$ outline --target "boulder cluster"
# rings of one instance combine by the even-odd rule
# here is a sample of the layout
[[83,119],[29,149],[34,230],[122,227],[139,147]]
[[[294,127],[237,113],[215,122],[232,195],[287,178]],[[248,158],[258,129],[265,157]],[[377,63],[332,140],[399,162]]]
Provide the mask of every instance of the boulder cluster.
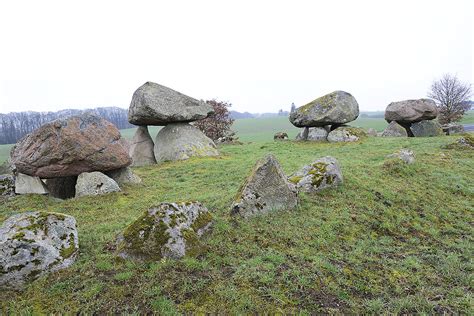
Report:
[[385,120],[390,124],[383,132],[381,136],[390,137],[421,137],[438,136],[443,134],[442,126],[435,120],[438,115],[437,107],[434,101],[429,99],[420,99],[416,100],[408,100],[390,103],[387,107],[385,113]]
[[120,190],[118,182],[124,183],[131,182],[141,182],[137,176],[130,176],[129,181],[122,176],[133,172],[128,168],[132,161],[128,153],[128,144],[121,136],[119,131],[112,123],[92,114],[85,113],[77,116],[61,119],[45,124],[20,140],[13,148],[11,152],[10,162],[14,167],[14,189],[16,194],[48,194],[61,199],[111,192]]
[[355,98],[349,93],[342,91],[335,91],[316,99],[307,104],[295,109],[294,111],[290,113],[289,120],[294,126],[304,128],[296,137],[297,140],[312,141],[346,142],[357,141],[366,136],[366,132],[359,128],[347,126],[346,124],[356,119],[359,115],[359,107]]
[[[215,156],[219,154],[214,142],[190,123],[205,118],[214,112],[213,107],[202,101],[197,100],[164,86],[151,82],[147,82],[137,89],[133,95],[129,110],[129,122],[139,126],[133,138],[130,151],[133,166],[144,166],[167,161],[184,160],[194,156]],[[148,125],[164,126],[157,134],[154,142],[148,131]]]

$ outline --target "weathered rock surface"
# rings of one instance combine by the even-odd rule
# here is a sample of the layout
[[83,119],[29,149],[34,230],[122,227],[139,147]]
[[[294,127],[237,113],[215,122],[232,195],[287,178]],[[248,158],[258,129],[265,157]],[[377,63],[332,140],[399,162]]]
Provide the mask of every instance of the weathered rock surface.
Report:
[[464,150],[464,149],[469,150],[474,149],[474,136],[471,134],[465,133],[458,139],[453,143],[443,146],[443,147],[447,149],[451,149]]
[[172,161],[189,159],[191,157],[214,156],[220,155],[213,141],[201,132],[198,128],[186,123],[177,123],[175,124],[170,124],[160,130],[156,137],[154,150],[155,156],[157,162]]
[[100,195],[108,193],[122,191],[117,183],[117,182],[112,179],[104,174],[100,172],[92,172],[88,173],[83,173],[78,176],[77,181],[75,188],[75,197],[87,196],[96,195]]
[[85,114],[65,119],[61,119],[48,123],[21,139],[12,150],[12,162],[19,172],[32,176],[37,176],[41,178],[52,178],[78,175],[83,172],[100,171],[106,171],[128,166],[131,162],[126,144],[117,128],[111,123],[99,117],[89,114]]
[[176,258],[180,258],[186,255],[196,256],[203,250],[203,245],[201,244],[200,237],[209,230],[212,224],[212,215],[200,202],[188,202],[186,203],[162,203],[155,207],[151,208],[147,211],[139,218],[125,229],[123,233],[117,238],[117,244],[118,255],[124,258],[132,258],[147,261],[155,261],[165,257]]
[[367,135],[366,133],[363,129],[354,127],[345,126],[341,126],[331,131],[328,135],[327,140],[330,142],[353,142],[358,141],[368,136]]
[[307,140],[307,139],[309,132],[309,127],[304,127],[297,135],[295,139],[301,141]]
[[464,133],[464,129],[463,125],[454,123],[452,123],[448,124],[442,125],[443,132],[447,134],[448,135],[456,134],[460,133]]
[[274,140],[288,140],[288,134],[283,132],[279,132],[274,135]]
[[415,156],[414,152],[408,149],[403,149],[399,151],[394,153],[387,156],[387,158],[392,159],[397,159],[402,161],[407,164],[411,164],[415,162]]
[[47,178],[45,182],[50,195],[56,198],[63,199],[67,199],[75,197],[75,188],[77,180],[77,176],[72,176],[70,177],[64,177],[58,178],[48,179]]
[[15,194],[15,178],[13,175],[7,174],[4,174],[0,175],[0,196],[14,196]]
[[214,112],[213,107],[203,102],[190,97],[164,86],[151,82],[147,82],[136,90],[133,95],[129,111],[128,119],[130,123],[137,125],[166,125],[170,123],[189,122],[205,118]]
[[328,188],[337,186],[343,183],[343,176],[338,161],[332,157],[329,156],[318,159],[309,165],[304,166],[301,170],[295,173],[289,177],[289,181],[295,184],[298,189],[310,193],[316,192]]
[[383,132],[381,136],[384,137],[408,137],[408,134],[405,128],[396,122],[394,121],[392,121]]
[[428,121],[424,120],[419,122],[413,123],[410,127],[410,129],[415,137],[427,137],[438,136],[443,135],[443,131],[441,126],[438,121],[432,120]]
[[434,101],[429,99],[419,99],[417,100],[408,100],[390,103],[387,107],[385,113],[385,120],[389,123],[393,121],[397,121],[399,123],[411,123],[418,122],[424,120],[431,120],[436,118],[438,114],[438,110]]
[[120,185],[125,184],[137,184],[142,182],[141,178],[132,171],[130,167],[125,167],[127,168],[123,168],[107,172],[107,176],[111,178]]
[[309,128],[308,134],[306,140],[311,141],[327,141],[328,134],[329,134],[327,129],[323,127],[312,127],[314,128]]
[[279,164],[275,157],[271,155],[267,155],[264,159],[258,161],[250,174],[240,189],[232,206],[231,214],[247,217],[254,215],[282,209],[290,210],[297,206],[298,200],[296,187],[288,181]]
[[292,124],[298,127],[322,127],[327,125],[340,124],[344,124],[355,120],[359,114],[359,107],[355,98],[349,93],[342,91],[335,91],[298,108],[290,114],[289,119]]
[[44,274],[66,268],[74,262],[78,252],[78,236],[74,217],[57,213],[37,212],[27,212],[11,216],[6,220],[0,228],[0,288],[7,289],[20,289],[25,285]]
[[38,177],[33,177],[20,173],[15,176],[15,194],[47,194],[49,193],[47,188],[43,181]]
[[377,130],[376,130],[373,128],[368,128],[367,132],[366,132],[368,136],[372,136],[374,137],[378,136],[378,134]]
[[145,166],[149,165],[156,164],[156,161],[154,153],[154,143],[149,133],[147,126],[139,126],[137,129],[131,142],[130,149],[129,153],[132,159],[132,166]]

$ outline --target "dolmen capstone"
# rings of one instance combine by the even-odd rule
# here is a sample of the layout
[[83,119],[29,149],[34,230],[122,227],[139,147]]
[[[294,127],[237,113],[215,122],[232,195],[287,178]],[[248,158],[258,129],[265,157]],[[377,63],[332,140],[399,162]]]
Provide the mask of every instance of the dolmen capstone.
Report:
[[327,156],[314,161],[309,165],[304,166],[301,170],[291,175],[288,179],[291,183],[295,184],[298,190],[309,193],[317,192],[328,188],[335,187],[343,183],[343,178],[341,169],[337,160],[333,157]]
[[[119,131],[111,122],[89,113],[79,115],[53,121],[42,126],[20,140],[13,148],[11,152],[11,162],[16,168],[16,190],[18,194],[35,193],[43,194],[47,193],[59,198],[70,198],[76,196],[75,191],[78,176],[84,173],[96,172],[105,173],[120,170],[129,166],[132,161],[128,153],[128,144],[121,136]],[[42,179],[46,179],[43,183]]]
[[7,219],[0,227],[0,289],[13,290],[18,290],[42,275],[68,267],[75,261],[79,248],[76,221],[72,216],[57,213],[39,212],[35,211],[16,214]]
[[[164,86],[151,82],[147,82],[136,90],[133,95],[129,110],[128,119],[130,123],[139,126],[132,142],[130,154],[133,160],[133,165],[147,165],[167,161],[184,160],[196,156],[215,156],[219,154],[215,144],[212,140],[203,134],[200,130],[188,123],[205,118],[214,112],[213,107],[202,101],[197,100]],[[147,125],[164,126],[158,133],[153,144]]]
[[267,155],[266,157],[258,161],[249,175],[239,190],[236,196],[231,209],[231,215],[247,218],[252,216],[282,209],[290,210],[295,208],[298,203],[298,194],[295,185],[288,181],[279,163],[273,155]]
[[212,216],[208,209],[199,202],[183,202],[181,203],[162,203],[145,211],[144,214],[126,228],[117,238],[117,255],[123,258],[127,258],[136,259],[142,261],[157,261],[163,258],[180,258],[186,255],[195,256],[200,254],[204,248],[200,240],[201,237],[210,230],[213,222]]
[[[308,140],[338,142],[342,142],[360,140],[365,133],[362,129],[346,126],[346,124],[356,119],[359,115],[359,107],[355,98],[349,93],[342,91],[335,91],[316,99],[307,104],[295,109],[294,111],[290,113],[289,120],[294,126],[304,128],[304,130],[298,134],[296,140]],[[340,130],[345,128],[345,131]]]
[[408,100],[390,103],[387,107],[385,113],[385,120],[392,125],[388,126],[386,132],[381,135],[390,137],[397,136],[405,136],[400,132],[396,131],[401,129],[392,123],[394,122],[404,128],[408,137],[420,137],[437,136],[442,134],[442,130],[441,125],[436,121],[432,121],[438,117],[438,110],[434,101],[429,99],[418,99],[416,100]]

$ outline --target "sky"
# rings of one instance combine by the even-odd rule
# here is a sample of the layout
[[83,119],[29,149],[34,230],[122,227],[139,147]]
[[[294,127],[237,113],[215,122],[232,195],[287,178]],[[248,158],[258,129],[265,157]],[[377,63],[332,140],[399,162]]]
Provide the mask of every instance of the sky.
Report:
[[68,108],[89,108],[101,106],[116,106],[128,108],[134,91],[146,81],[156,82],[198,99],[206,100],[214,98],[232,103],[233,110],[257,113],[289,110],[292,102],[300,106],[335,90],[346,90],[356,98],[362,111],[383,111],[390,102],[425,97],[432,81],[446,73],[456,74],[462,81],[473,83],[474,7],[472,0],[428,1],[419,0],[375,1],[277,1],[211,1],[207,0],[191,1],[86,1],[32,1],[1,1],[0,9],[0,114],[15,111],[52,111]]

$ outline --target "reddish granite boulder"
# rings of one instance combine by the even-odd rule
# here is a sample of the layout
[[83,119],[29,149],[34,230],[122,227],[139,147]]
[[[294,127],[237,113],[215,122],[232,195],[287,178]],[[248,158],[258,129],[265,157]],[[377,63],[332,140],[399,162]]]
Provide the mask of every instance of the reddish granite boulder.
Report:
[[128,146],[126,142],[121,136],[119,130],[111,123],[97,116],[87,113],[82,115],[56,120],[46,124],[21,139],[12,150],[11,155],[12,162],[20,173],[43,178],[50,178],[76,176],[84,172],[107,171],[122,168],[131,164],[131,159],[128,153]]

